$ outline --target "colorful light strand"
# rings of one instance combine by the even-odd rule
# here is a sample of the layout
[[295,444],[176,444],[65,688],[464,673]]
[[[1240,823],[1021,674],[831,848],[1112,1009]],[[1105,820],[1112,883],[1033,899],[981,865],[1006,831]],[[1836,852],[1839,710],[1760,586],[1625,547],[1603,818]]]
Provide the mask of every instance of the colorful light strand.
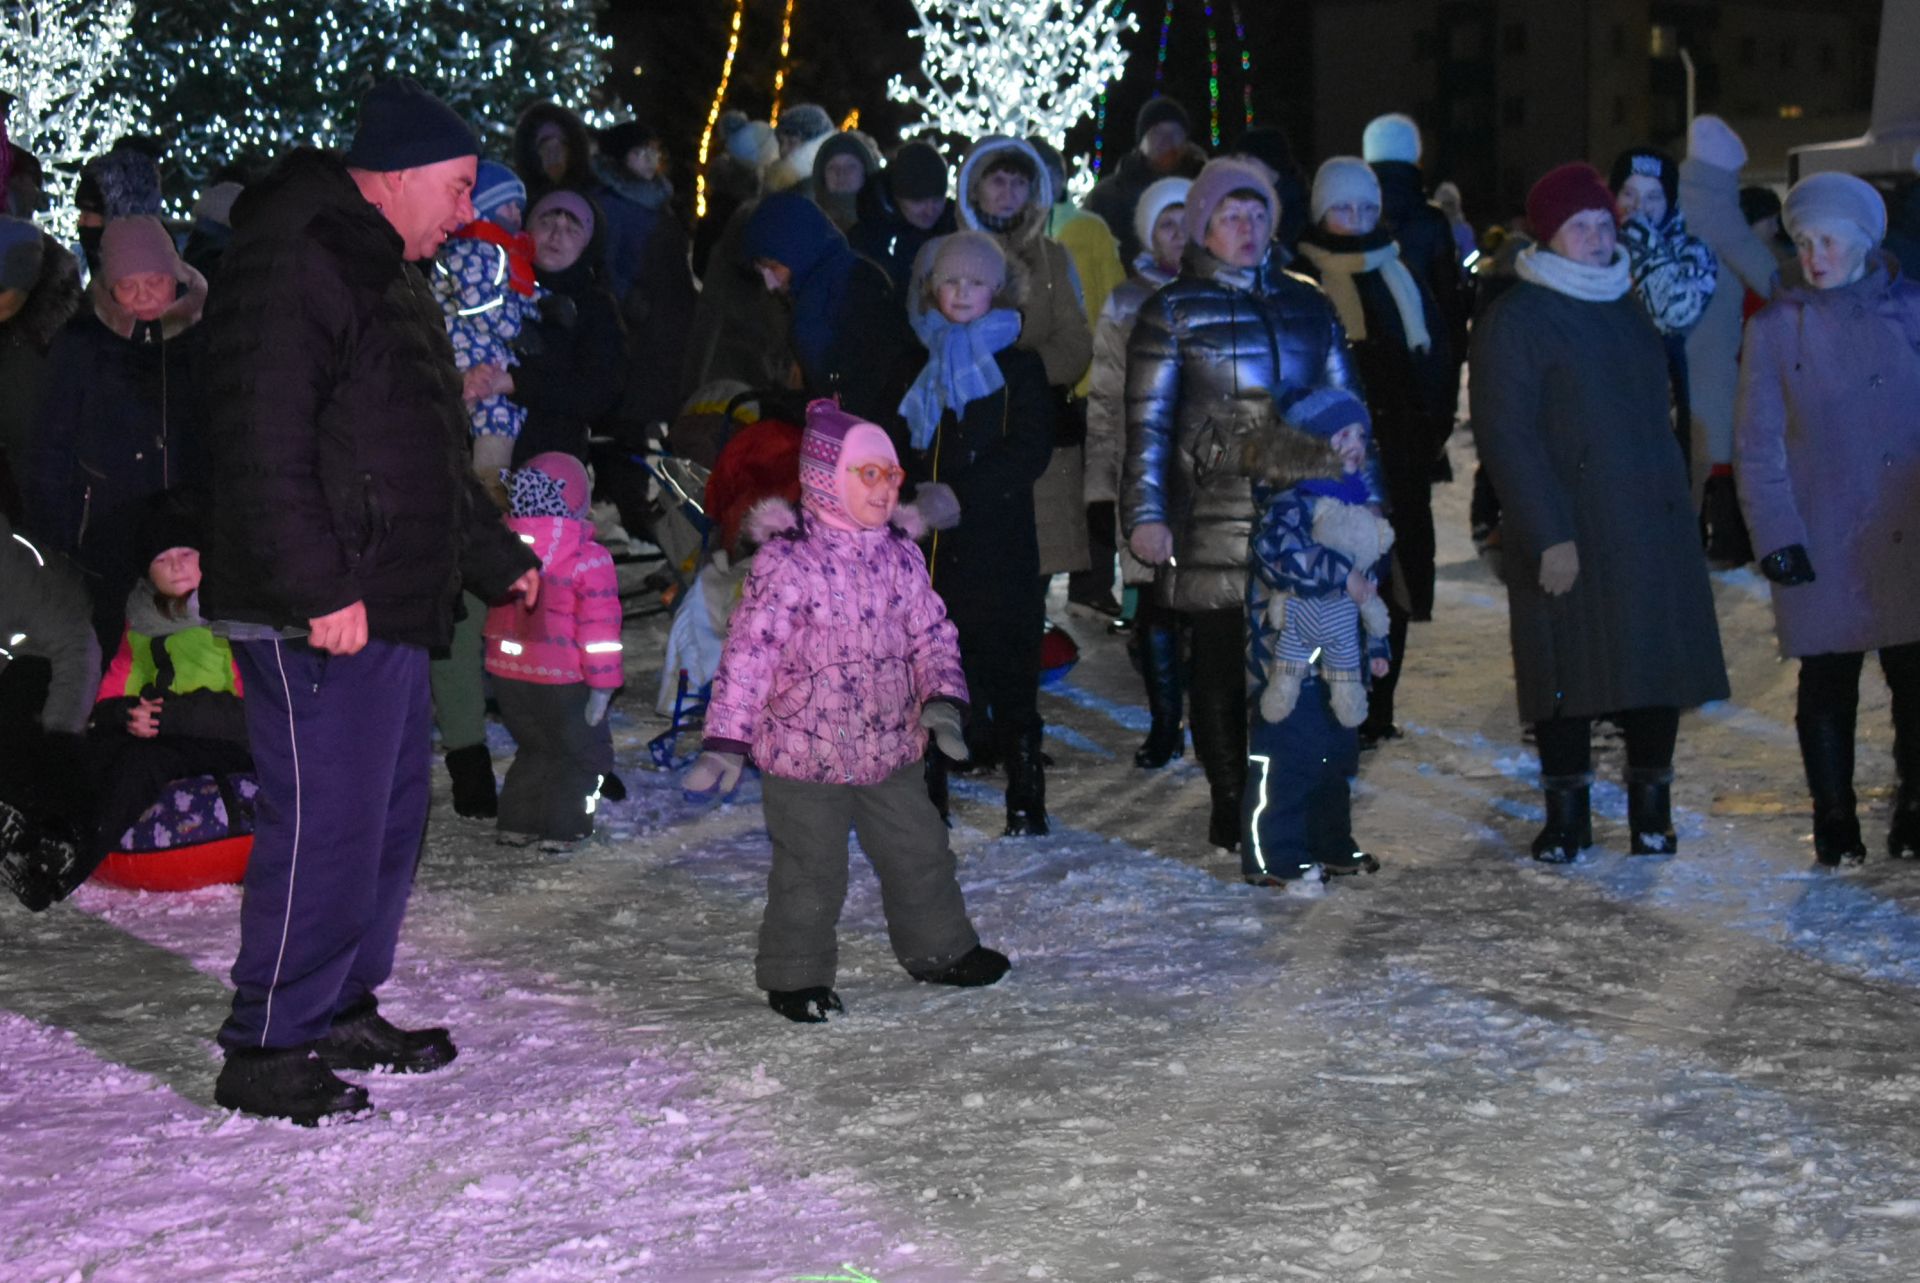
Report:
[[699,150],[696,183],[696,219],[703,219],[707,211],[706,190],[706,170],[713,133],[724,102],[739,44],[746,0],[735,0],[728,46],[719,83],[710,107]]
[[1160,93],[1164,84],[1168,55],[1170,31],[1173,19],[1175,0],[1166,0],[1161,25],[1158,44],[1155,73],[1155,94]]
[[1214,22],[1214,6],[1212,0],[1206,0],[1204,7],[1209,64],[1209,112],[1210,124],[1209,133],[1211,145],[1217,148],[1221,142],[1219,105],[1220,95],[1220,73],[1217,31]]
[[[1092,174],[1098,175],[1102,172],[1104,159],[1104,136],[1107,118],[1109,91],[1104,88],[1097,99],[1096,110],[1096,129],[1091,167]],[[1119,20],[1128,0],[1117,0],[1113,10],[1113,19]]]
[[783,18],[778,64],[774,81],[773,100],[769,123],[774,126],[778,125],[783,90],[788,71],[795,0],[786,0]]
[[1246,30],[1239,0],[1231,0],[1231,9],[1237,42],[1240,48],[1240,63],[1243,83],[1242,90],[1244,126],[1250,129],[1254,123],[1253,87],[1250,49],[1247,42]]

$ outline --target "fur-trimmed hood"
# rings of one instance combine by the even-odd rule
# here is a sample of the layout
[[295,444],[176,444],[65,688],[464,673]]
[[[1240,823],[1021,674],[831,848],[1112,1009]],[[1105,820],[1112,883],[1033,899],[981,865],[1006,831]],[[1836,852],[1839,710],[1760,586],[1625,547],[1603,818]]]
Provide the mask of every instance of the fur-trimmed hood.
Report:
[[819,151],[826,141],[836,135],[831,131],[801,144],[789,155],[778,160],[766,170],[763,179],[763,189],[771,193],[800,188],[804,194],[811,194],[815,160]]
[[[800,506],[778,496],[761,499],[750,508],[740,527],[742,541],[754,547],[760,547],[777,538],[804,539],[815,526],[807,518]],[[886,534],[916,542],[929,532],[913,506],[902,503],[886,528]],[[853,537],[860,537],[859,532],[841,532]]]
[[78,310],[85,292],[79,277],[78,263],[74,256],[50,236],[43,232],[41,261],[38,275],[20,312],[0,326],[0,346],[23,345],[44,353],[57,333]]
[[[174,339],[200,321],[207,301],[208,283],[201,273],[182,262],[178,269],[186,289],[160,317],[161,337],[166,340]],[[104,326],[123,339],[133,338],[138,322],[117,302],[101,277],[96,276],[86,291],[96,316]]]
[[1043,237],[1055,200],[1048,170],[1038,152],[1024,140],[1000,135],[987,135],[974,145],[961,167],[958,182],[958,216],[962,226],[971,230],[994,231],[983,223],[976,201],[976,187],[986,171],[986,162],[998,153],[1013,151],[1026,159],[1035,176],[1030,189],[1028,205],[1011,228],[1000,234],[1024,257],[1031,246]]

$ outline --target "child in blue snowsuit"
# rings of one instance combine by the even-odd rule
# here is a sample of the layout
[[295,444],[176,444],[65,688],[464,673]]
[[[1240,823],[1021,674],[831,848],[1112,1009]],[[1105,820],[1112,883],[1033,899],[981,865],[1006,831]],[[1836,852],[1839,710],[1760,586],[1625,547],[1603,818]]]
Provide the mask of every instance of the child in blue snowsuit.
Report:
[[1256,520],[1251,539],[1248,586],[1250,709],[1249,768],[1241,848],[1247,882],[1312,894],[1328,876],[1377,871],[1378,861],[1358,848],[1352,836],[1348,782],[1358,767],[1357,725],[1365,716],[1365,677],[1385,674],[1389,651],[1375,573],[1391,543],[1391,527],[1374,511],[1379,487],[1368,482],[1370,418],[1363,403],[1342,390],[1283,393],[1274,409],[1285,425],[1329,442],[1345,468],[1339,479],[1301,481],[1282,489],[1255,482]]
[[[503,165],[480,162],[472,198],[477,218],[447,240],[439,253],[431,285],[445,315],[458,369],[465,372],[481,366],[513,367],[518,361],[513,347],[528,319],[537,317],[543,290],[536,286],[532,239],[521,229],[528,199],[524,183]],[[509,465],[513,446],[526,419],[526,410],[500,393],[482,398],[471,406],[475,474],[485,483],[496,483],[501,470]]]

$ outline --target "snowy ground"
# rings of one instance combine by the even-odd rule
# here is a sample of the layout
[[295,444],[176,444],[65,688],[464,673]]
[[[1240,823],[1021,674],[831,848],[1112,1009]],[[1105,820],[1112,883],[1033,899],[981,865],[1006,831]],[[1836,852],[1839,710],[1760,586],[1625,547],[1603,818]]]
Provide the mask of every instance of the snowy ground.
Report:
[[[632,800],[609,807],[601,841],[570,859],[505,849],[440,805],[386,1009],[401,1019],[451,1025],[464,1053],[448,1072],[418,1079],[370,1076],[376,1119],[314,1131],[233,1117],[210,1103],[238,891],[147,897],[90,887],[47,915],[0,907],[0,1278],[38,1280],[586,1280],[1174,1283],[1302,1279],[1548,1283],[1559,1280],[1910,1280],[1920,1273],[1920,872],[1877,861],[1852,878],[1813,874],[1791,720],[1792,668],[1774,660],[1763,586],[1743,572],[1716,587],[1737,701],[1686,719],[1679,766],[1681,857],[1625,859],[1619,788],[1596,794],[1602,850],[1570,870],[1532,864],[1523,847],[1538,819],[1534,765],[1513,718],[1502,593],[1466,547],[1463,484],[1444,489],[1441,618],[1416,630],[1402,698],[1408,737],[1366,759],[1357,830],[1387,866],[1310,904],[1250,888],[1203,843],[1205,786],[1191,762],[1150,776],[1129,764],[1145,720],[1123,652],[1087,615],[1067,614],[1088,652],[1065,688],[1050,694],[1053,838],[1000,840],[996,788],[963,784],[956,836],[967,895],[982,934],[1016,961],[1006,983],[969,994],[913,985],[890,960],[870,874],[857,877],[842,929],[844,1020],[792,1027],[763,1007],[749,969],[768,850],[754,793],[702,816],[645,767],[643,698],[619,727]],[[1868,679],[1861,772],[1873,842],[1884,829],[1889,740],[1884,689]]]

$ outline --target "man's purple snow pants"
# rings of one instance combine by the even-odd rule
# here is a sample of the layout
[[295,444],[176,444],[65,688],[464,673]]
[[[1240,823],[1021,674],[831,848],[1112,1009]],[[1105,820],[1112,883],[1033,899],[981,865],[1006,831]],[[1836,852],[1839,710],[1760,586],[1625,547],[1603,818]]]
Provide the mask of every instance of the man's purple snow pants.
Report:
[[237,994],[218,1041],[228,1049],[298,1047],[325,1035],[335,1015],[372,993],[387,979],[420,854],[429,802],[431,765],[429,659],[425,648],[375,639],[353,656],[330,656],[298,641],[244,641],[232,646],[243,678],[247,723],[259,786],[255,842],[244,884],[240,951],[231,973]]

